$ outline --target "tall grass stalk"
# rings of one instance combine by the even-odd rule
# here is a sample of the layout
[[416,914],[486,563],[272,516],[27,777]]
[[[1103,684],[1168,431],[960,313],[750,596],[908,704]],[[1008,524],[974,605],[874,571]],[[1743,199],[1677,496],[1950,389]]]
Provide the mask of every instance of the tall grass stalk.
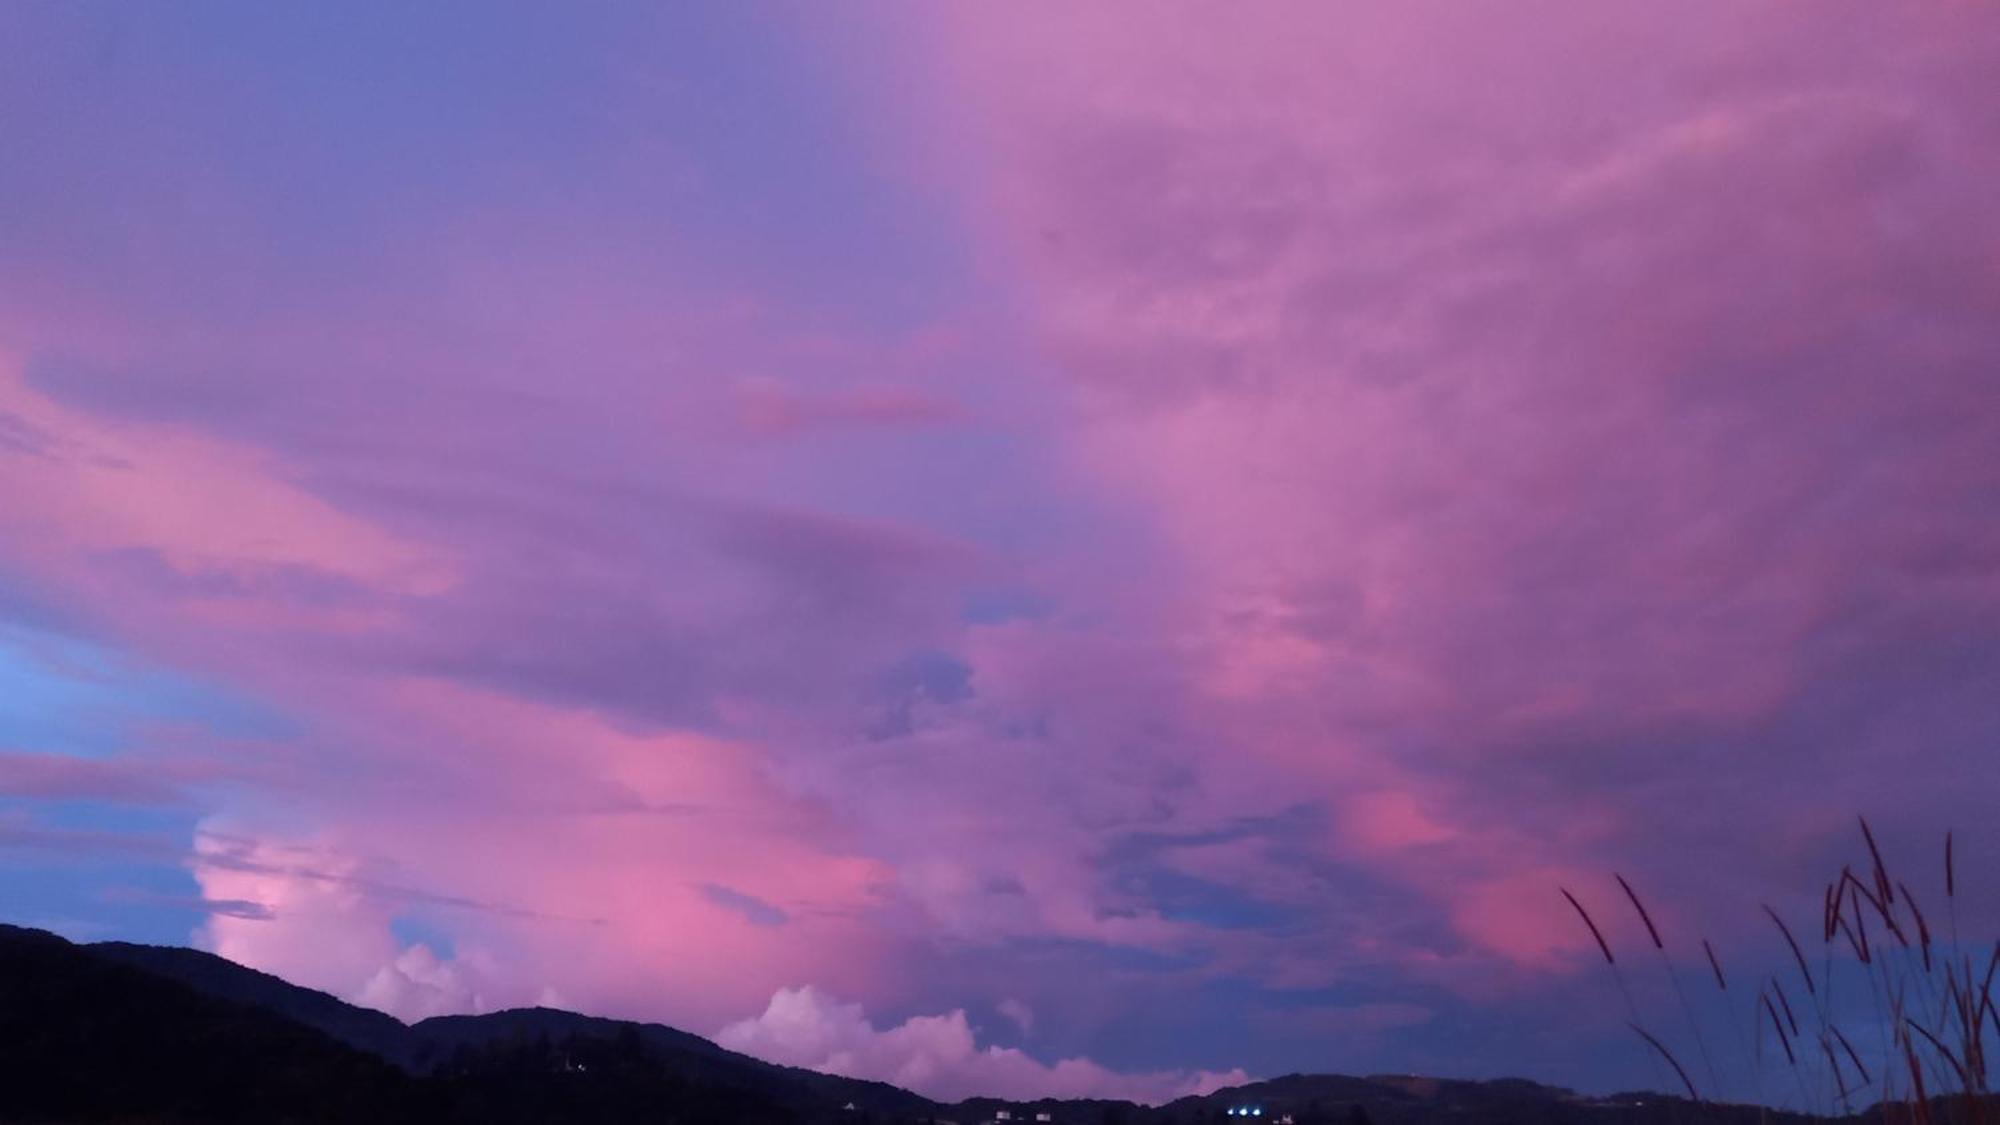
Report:
[[[1992,1093],[1985,1036],[1989,1026],[2000,1036],[2000,1008],[1993,987],[2000,970],[2000,941],[1980,960],[1961,940],[1955,834],[1944,833],[1942,931],[1934,930],[1916,889],[1892,872],[1872,825],[1858,818],[1866,865],[1860,874],[1847,865],[1823,888],[1818,972],[1797,933],[1770,903],[1761,908],[1777,929],[1803,993],[1789,991],[1777,975],[1765,975],[1749,999],[1751,1039],[1746,1045],[1736,1000],[1713,943],[1699,940],[1740,1057],[1750,1057],[1753,1094],[1761,1107],[1765,1099],[1765,1040],[1768,1035],[1782,1053],[1803,1110],[1811,1117],[1890,1125],[2000,1125],[2000,1102]],[[1559,888],[1596,942],[1662,1089],[1676,1084],[1698,1108],[1715,1117],[1725,1088],[1701,1017],[1651,911],[1625,876],[1613,874],[1659,956],[1698,1052],[1711,1097],[1706,1097],[1665,1041],[1648,1028],[1608,940],[1575,893]],[[1841,1025],[1858,1018],[1875,1025],[1879,1042],[1875,1059],[1864,1055]]]
[[1622,875],[1613,875],[1642,921],[1667,975],[1687,1021],[1712,1092],[1719,1098],[1722,1093],[1722,1086],[1698,1019],[1686,993],[1675,965],[1653,920],[1636,891]]

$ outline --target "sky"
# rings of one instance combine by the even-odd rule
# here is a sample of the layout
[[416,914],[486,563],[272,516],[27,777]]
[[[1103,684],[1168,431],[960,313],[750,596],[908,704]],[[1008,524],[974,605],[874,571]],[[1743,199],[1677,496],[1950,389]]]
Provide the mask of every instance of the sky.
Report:
[[[1377,3],[53,4],[0,9],[0,919],[86,938],[190,944],[405,1018],[537,1004],[671,1023],[770,1059],[893,1081],[933,1095],[1166,1097],[1293,1071],[1528,1077],[1598,1092],[1660,1084],[1563,885],[1635,956],[1644,939],[1611,874],[1640,888],[1684,968],[1702,936],[1748,979],[1788,963],[1760,902],[1807,920],[1824,881],[1857,856],[1860,813],[1922,894],[1954,829],[1967,929],[2000,925],[2000,766],[2000,93],[2000,13],[1984,3]],[[1628,963],[1639,1005],[1671,1004],[1660,968]]]

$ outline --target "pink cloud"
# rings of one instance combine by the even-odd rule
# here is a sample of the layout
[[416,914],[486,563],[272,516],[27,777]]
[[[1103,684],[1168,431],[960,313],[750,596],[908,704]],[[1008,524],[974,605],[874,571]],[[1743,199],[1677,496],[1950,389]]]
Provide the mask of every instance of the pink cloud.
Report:
[[821,427],[849,425],[932,425],[958,420],[960,412],[948,402],[914,388],[882,385],[856,387],[831,391],[800,391],[769,379],[744,382],[737,392],[743,423],[753,435],[773,437],[789,436]]
[[[472,125],[388,131],[440,143],[433,196],[390,167],[353,184],[266,142],[309,97],[289,88],[217,103],[207,82],[92,91],[93,143],[30,154],[26,187],[0,172],[0,213],[40,220],[0,280],[0,599],[279,715],[255,738],[185,720],[146,763],[63,761],[47,746],[0,758],[0,790],[26,799],[196,804],[205,816],[193,841],[71,827],[0,809],[9,852],[185,861],[213,911],[200,938],[223,954],[409,1016],[537,1001],[712,1028],[785,1059],[954,1091],[1175,1093],[1216,1076],[1107,1071],[1101,1044],[1170,1028],[1222,1064],[1298,1057],[1300,1028],[1366,1025],[1342,1050],[1412,1050],[1564,1008],[1589,948],[1552,888],[1640,875],[1674,933],[1741,937],[1758,919],[1725,911],[1814,866],[1864,803],[1888,836],[1955,824],[1980,848],[2000,632],[1995,313],[1990,18],[1972,8],[1604,6],[1564,0],[1521,9],[1418,5],[945,8],[813,45],[868,128],[829,144],[826,119],[663,140],[660,102],[621,64],[549,82],[597,127],[525,145],[512,115],[488,155]],[[726,220],[720,168],[784,167],[826,149],[854,160]],[[1063,1063],[982,1042],[963,1011],[1001,1011]],[[41,59],[0,72],[53,105],[78,101]],[[329,183],[306,223],[256,185]],[[1483,1060],[1524,1059],[1526,1037],[1488,1035]],[[864,1011],[945,1012],[878,1029]]]
[[[193,869],[207,896],[268,903],[269,921],[210,920],[205,936],[212,949],[362,1001],[398,1005],[398,1015],[439,1010],[437,992],[499,1006],[555,994],[590,1010],[704,1024],[739,1012],[786,978],[809,974],[859,987],[869,979],[872,936],[864,916],[878,905],[886,872],[868,858],[841,853],[837,829],[822,811],[773,785],[752,747],[702,737],[628,734],[590,715],[439,687],[423,687],[375,705],[374,714],[398,726],[385,755],[366,765],[334,805],[300,795],[301,822],[327,826],[312,835],[250,824],[198,850]],[[391,921],[405,914],[430,918],[467,939],[450,956],[394,939]],[[767,905],[784,916],[776,926],[712,894],[714,884]]]
[[85,759],[67,755],[0,750],[0,797],[58,800],[86,799],[145,805],[178,804],[186,799],[176,784],[180,770],[118,760]]
[[[1662,788],[1698,788],[1668,760],[1613,765],[1621,744],[1673,729],[1745,731],[1783,712],[1822,671],[1820,639],[1857,613],[1919,613],[1935,635],[1956,619],[1994,620],[1990,257],[2000,241],[1965,169],[1989,163],[1971,77],[1993,61],[1961,36],[1965,11],[1860,8],[1783,13],[1700,6],[1614,18],[1586,4],[1546,4],[1536,17],[1420,5],[1038,9],[1031,20],[955,10],[946,32],[995,175],[984,193],[998,251],[1021,264],[1051,360],[1074,391],[1077,463],[1100,483],[1153,514],[1174,563],[1161,643],[1180,646],[1199,701],[1187,710],[1217,738],[1278,763],[1334,809],[1333,856],[1423,890],[1463,936],[1508,961],[1541,965],[1551,951],[1575,948],[1538,889],[1579,857],[1634,848],[1666,826],[1642,804]],[[1543,747],[1589,744],[1603,769],[1648,779],[1629,795]],[[1842,772],[1880,776],[1906,745],[1850,741]],[[1791,811],[1754,796],[1721,802],[1766,823]]]

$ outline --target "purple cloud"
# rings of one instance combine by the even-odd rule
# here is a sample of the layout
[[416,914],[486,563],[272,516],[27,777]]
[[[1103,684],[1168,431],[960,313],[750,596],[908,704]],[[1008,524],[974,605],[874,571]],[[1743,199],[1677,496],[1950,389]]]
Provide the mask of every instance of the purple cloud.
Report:
[[[0,192],[0,607],[270,713],[252,736],[192,704],[170,724],[109,716],[110,756],[46,735],[0,757],[0,848],[13,856],[118,855],[197,880],[210,948],[405,1015],[543,1001],[709,1029],[773,1057],[952,1092],[1174,1094],[1241,1068],[1522,1072],[1595,1090],[1645,1078],[1589,1021],[1588,946],[1552,887],[1598,896],[1614,867],[1642,883],[1670,934],[1712,936],[1733,959],[1777,956],[1751,904],[1822,872],[1863,807],[1908,856],[1949,824],[1967,855],[1993,852],[1987,754],[2000,725],[2000,432],[1992,17],[1973,8],[1680,6],[1642,11],[1555,0],[1524,11],[1401,4],[1238,8],[1101,5],[748,20],[722,8],[546,21],[508,10],[472,33],[414,16],[240,13],[194,35],[171,13],[8,12],[0,100],[17,107]],[[162,808],[200,823],[157,833]]]

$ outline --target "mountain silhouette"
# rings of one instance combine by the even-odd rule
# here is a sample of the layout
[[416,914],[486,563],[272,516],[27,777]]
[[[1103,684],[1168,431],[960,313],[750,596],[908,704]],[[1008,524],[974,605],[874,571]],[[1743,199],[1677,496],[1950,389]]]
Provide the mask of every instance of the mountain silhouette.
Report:
[[1024,1125],[1136,1125],[1242,1125],[1232,1109],[1255,1108],[1259,1125],[1585,1125],[1681,1125],[1690,1120],[1768,1123],[1803,1119],[1742,1106],[1702,1106],[1652,1093],[1593,1098],[1523,1080],[1466,1081],[1398,1076],[1291,1075],[1152,1107],[1117,1101],[969,1099],[949,1106],[895,1086],[767,1063],[674,1028],[537,1007],[408,1023],[197,950],[121,943],[76,944],[42,931],[0,924],[0,1122],[400,1123],[657,1122],[713,1125],[992,1125],[1004,1113]]
[[328,994],[297,985],[206,952],[185,948],[106,942],[79,947],[98,958],[127,965],[183,984],[201,994],[269,1012],[316,1030],[340,1042],[409,1069],[415,1069],[415,1044],[406,1025],[385,1013],[346,1003]]
[[382,1120],[413,1120],[412,1080],[391,1064],[273,1011],[203,994],[177,981],[87,951],[49,933],[0,926],[0,1118],[11,1121],[336,1122],[365,1120],[380,1109],[390,1111]]

